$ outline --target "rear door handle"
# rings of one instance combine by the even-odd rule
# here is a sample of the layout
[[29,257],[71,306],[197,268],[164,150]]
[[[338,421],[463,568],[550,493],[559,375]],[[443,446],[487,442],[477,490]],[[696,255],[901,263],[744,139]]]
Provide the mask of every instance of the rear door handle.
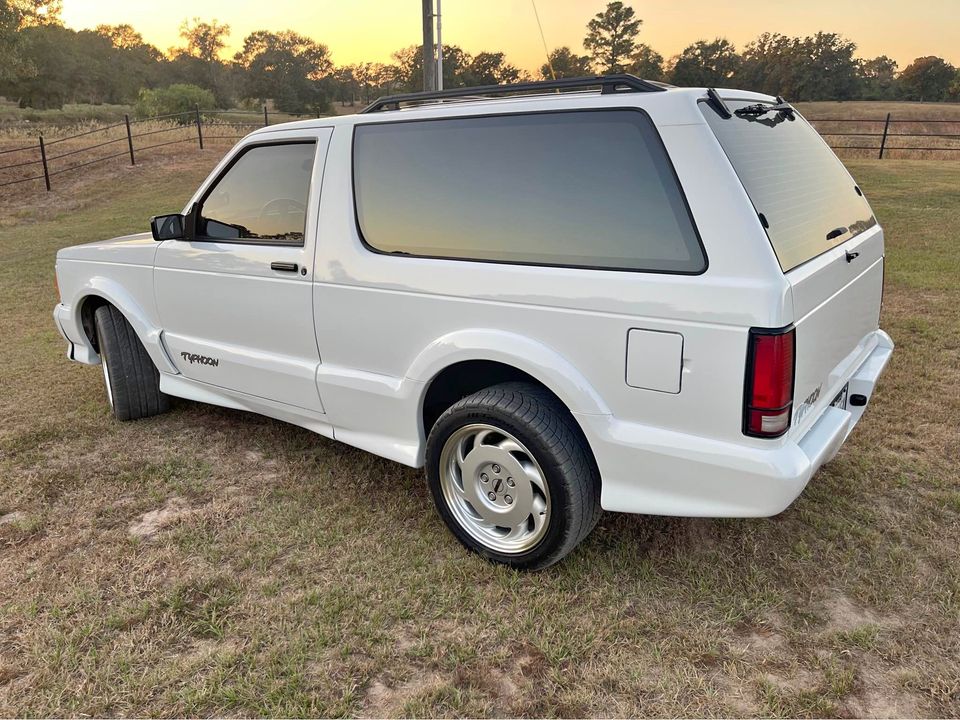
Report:
[[297,272],[298,266],[296,263],[276,261],[271,263],[271,269],[276,271],[293,272]]
[[848,232],[848,227],[838,227],[828,232],[826,236],[826,240],[832,240]]

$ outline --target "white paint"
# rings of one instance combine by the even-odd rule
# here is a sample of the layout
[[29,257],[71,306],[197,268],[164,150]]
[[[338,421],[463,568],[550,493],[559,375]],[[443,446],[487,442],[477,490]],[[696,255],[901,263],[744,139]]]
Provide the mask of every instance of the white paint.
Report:
[[[845,262],[844,245],[784,275],[742,186],[696,105],[704,90],[678,89],[657,93],[569,93],[431,105],[391,112],[304,121],[265,128],[245,138],[211,175],[211,180],[245,144],[312,137],[318,140],[305,244],[297,248],[173,241],[158,244],[143,235],[63,249],[56,266],[63,299],[54,314],[74,360],[94,364],[99,360],[81,326],[80,308],[94,294],[116,305],[130,321],[161,373],[161,389],[170,394],[266,414],[415,467],[423,463],[425,434],[420,422],[423,398],[435,376],[454,362],[483,359],[509,364],[540,380],[566,404],[583,430],[602,474],[602,505],[609,510],[677,515],[750,516],[777,514],[796,497],[819,466],[830,459],[859,419],[863,408],[827,408],[842,384],[869,397],[890,356],[892,341],[877,327],[884,238],[878,227],[849,242],[862,254],[854,264]],[[354,124],[525,111],[641,107],[652,117],[679,176],[708,256],[709,268],[698,276],[508,265],[373,254],[363,247],[356,228],[352,192],[351,141]],[[785,437],[772,440],[748,438],[741,431],[747,333],[751,327],[775,328],[797,325],[797,399],[822,384],[822,395]],[[280,259],[308,268],[307,276],[277,276],[268,265]],[[183,351],[220,359],[220,365],[183,362]],[[186,208],[205,191],[207,180]]]
[[683,346],[683,336],[679,333],[638,329],[631,329],[628,334],[627,344],[626,379],[628,385],[635,388],[675,394],[681,392],[681,377]]

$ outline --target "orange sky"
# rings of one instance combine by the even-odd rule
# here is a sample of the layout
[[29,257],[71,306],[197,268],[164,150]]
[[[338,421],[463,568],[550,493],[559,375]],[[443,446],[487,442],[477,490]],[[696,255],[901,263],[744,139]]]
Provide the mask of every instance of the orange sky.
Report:
[[[858,43],[860,58],[888,54],[904,67],[917,56],[934,54],[960,66],[960,0],[733,0],[726,2],[707,0],[627,0],[644,22],[640,38],[668,58],[696,39],[725,36],[740,47],[763,31],[775,31],[791,35],[808,35],[820,30],[837,31]],[[178,26],[189,17],[215,18],[232,26],[228,50],[230,55],[241,45],[244,36],[255,29],[296,30],[328,45],[337,64],[349,64],[360,61],[389,61],[392,50],[420,42],[420,0],[108,0],[63,0],[63,18],[68,27],[89,29],[100,23],[131,24],[161,50],[179,44]],[[515,65],[531,70],[543,63],[543,51],[530,0],[442,0],[444,42],[458,44],[469,52],[501,49]],[[586,21],[606,4],[606,0],[536,0],[549,48],[565,45],[580,49]]]

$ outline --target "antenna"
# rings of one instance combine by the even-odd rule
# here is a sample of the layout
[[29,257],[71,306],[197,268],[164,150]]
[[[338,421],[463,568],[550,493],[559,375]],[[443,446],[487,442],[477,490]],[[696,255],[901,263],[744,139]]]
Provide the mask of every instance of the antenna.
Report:
[[537,9],[535,4],[535,0],[531,0],[531,4],[533,8],[541,37],[547,61],[547,65],[550,71],[551,77],[554,81],[557,79],[553,68],[542,27]]

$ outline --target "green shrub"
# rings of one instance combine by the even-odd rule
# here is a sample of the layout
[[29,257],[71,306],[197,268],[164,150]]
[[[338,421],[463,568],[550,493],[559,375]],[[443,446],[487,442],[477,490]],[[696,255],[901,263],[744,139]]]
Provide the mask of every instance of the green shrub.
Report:
[[[174,84],[165,88],[149,89],[140,89],[134,109],[136,116],[141,119],[161,115],[193,112],[198,106],[201,110],[215,108],[214,94],[210,91],[192,84]],[[185,124],[193,121],[193,115],[184,115],[178,120]]]

